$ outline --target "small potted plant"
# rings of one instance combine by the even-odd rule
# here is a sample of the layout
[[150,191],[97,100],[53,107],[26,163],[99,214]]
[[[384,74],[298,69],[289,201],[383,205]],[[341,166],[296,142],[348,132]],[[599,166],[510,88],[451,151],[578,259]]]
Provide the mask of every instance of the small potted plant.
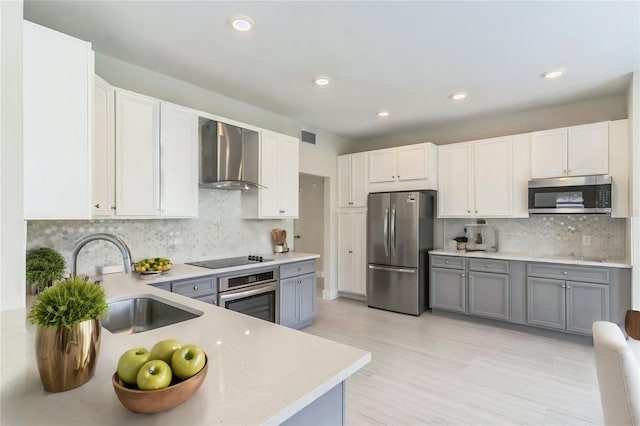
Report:
[[101,324],[100,319],[108,310],[105,293],[100,286],[77,278],[67,279],[47,288],[36,297],[28,316],[31,323],[37,326],[35,346],[38,370],[45,390],[52,392],[61,392],[80,386],[88,381],[94,374],[100,348],[101,334]]
[[43,247],[29,252],[26,257],[26,279],[29,284],[35,285],[35,293],[41,292],[44,288],[49,287],[56,281],[62,279],[66,264],[62,255],[53,248]]

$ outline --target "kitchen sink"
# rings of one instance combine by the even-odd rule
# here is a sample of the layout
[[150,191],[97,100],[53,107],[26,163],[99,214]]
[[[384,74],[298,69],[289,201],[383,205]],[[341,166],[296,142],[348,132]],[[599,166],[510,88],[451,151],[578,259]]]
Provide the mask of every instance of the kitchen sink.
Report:
[[109,308],[108,312],[102,319],[102,326],[112,333],[117,334],[130,334],[139,333],[189,320],[200,316],[204,313],[197,310],[153,295],[147,294],[119,300],[108,302]]

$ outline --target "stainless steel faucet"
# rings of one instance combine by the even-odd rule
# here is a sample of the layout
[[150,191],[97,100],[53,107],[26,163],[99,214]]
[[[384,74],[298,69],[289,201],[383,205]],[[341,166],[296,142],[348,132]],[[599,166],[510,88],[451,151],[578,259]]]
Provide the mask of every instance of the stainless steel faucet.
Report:
[[111,242],[119,249],[122,255],[124,264],[124,269],[126,273],[130,273],[132,270],[131,252],[125,242],[120,238],[114,235],[106,233],[96,233],[85,237],[76,243],[73,249],[71,257],[72,262],[71,271],[71,276],[72,278],[76,276],[77,262],[77,258],[80,251],[84,246],[90,242],[100,240]]

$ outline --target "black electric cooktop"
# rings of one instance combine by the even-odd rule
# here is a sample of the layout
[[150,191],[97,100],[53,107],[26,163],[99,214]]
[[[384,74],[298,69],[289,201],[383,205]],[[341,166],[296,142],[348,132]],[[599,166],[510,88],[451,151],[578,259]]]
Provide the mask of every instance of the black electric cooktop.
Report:
[[188,262],[185,264],[212,269],[217,269],[250,264],[253,264],[270,261],[273,259],[265,259],[261,256],[248,255],[248,256],[238,257],[208,260],[197,262]]

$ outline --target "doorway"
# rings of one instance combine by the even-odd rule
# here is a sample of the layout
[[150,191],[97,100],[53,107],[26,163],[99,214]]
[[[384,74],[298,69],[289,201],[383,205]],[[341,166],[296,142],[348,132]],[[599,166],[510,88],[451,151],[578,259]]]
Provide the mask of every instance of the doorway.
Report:
[[324,240],[325,236],[324,227],[325,177],[300,173],[299,178],[299,218],[294,220],[294,251],[321,255],[316,262],[317,294],[320,298],[324,289]]

